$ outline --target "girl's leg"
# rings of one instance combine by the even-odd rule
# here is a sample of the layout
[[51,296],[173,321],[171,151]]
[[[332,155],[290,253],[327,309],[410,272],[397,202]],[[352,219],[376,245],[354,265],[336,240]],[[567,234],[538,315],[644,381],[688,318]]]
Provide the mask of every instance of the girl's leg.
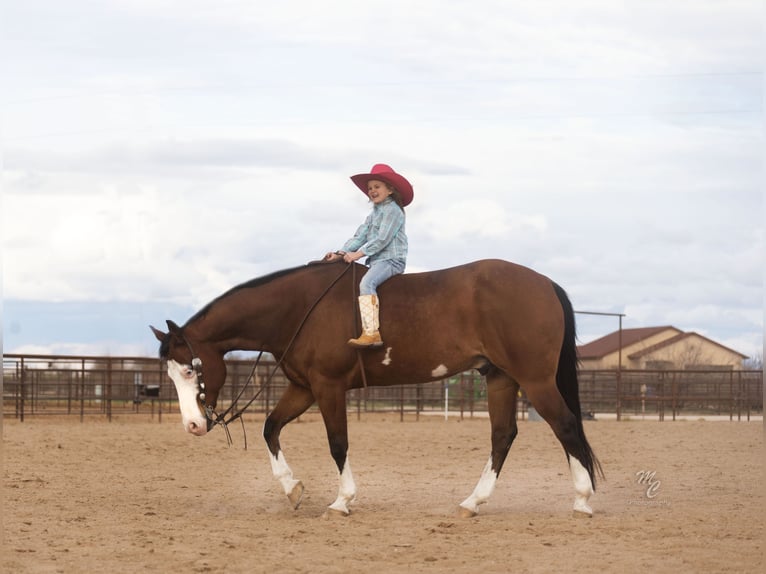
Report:
[[404,262],[387,260],[373,263],[370,268],[360,282],[360,288],[359,305],[362,322],[362,333],[358,338],[348,340],[349,345],[357,348],[380,347],[383,343],[379,331],[379,304],[376,290],[378,286],[395,274],[401,273],[404,269]]
[[405,266],[404,262],[399,260],[383,260],[385,261],[373,262],[365,275],[360,282],[360,295],[377,295],[377,287],[394,275],[402,273]]

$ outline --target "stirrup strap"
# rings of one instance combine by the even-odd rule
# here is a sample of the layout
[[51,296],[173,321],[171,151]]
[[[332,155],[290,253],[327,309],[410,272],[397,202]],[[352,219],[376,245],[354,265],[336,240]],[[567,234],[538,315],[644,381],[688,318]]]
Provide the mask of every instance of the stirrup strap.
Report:
[[[354,319],[354,324],[352,334],[356,329],[357,316],[359,316],[359,312],[356,276],[356,265],[351,262],[352,272],[352,279],[351,283],[352,287],[352,307],[354,311],[353,315]],[[361,373],[364,390],[367,388],[367,379],[361,349],[357,349],[357,360]]]
[[368,385],[367,384],[366,374],[364,365],[362,355],[361,349],[357,349],[357,356],[358,362],[361,372],[363,387],[366,389]]

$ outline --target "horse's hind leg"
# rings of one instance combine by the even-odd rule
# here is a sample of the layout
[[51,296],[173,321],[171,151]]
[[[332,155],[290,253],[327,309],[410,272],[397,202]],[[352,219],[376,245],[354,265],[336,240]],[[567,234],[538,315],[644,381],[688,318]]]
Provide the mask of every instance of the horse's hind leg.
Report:
[[266,419],[264,426],[263,433],[269,451],[273,475],[279,480],[293,508],[297,509],[302,499],[304,488],[301,481],[294,479],[292,471],[286,461],[280,445],[279,436],[283,427],[308,409],[314,403],[314,397],[310,390],[299,386],[291,382],[286,389],[273,410]]
[[460,515],[466,517],[473,517],[478,513],[479,505],[486,503],[494,489],[497,478],[502,468],[510,448],[517,434],[516,413],[516,405],[518,389],[518,384],[506,374],[493,366],[487,375],[488,407],[492,433],[491,437],[492,451],[479,480],[472,494],[460,504]]
[[594,468],[593,455],[581,429],[581,423],[571,411],[556,387],[555,380],[543,385],[533,385],[525,389],[530,402],[551,427],[566,452],[574,485],[576,495],[573,509],[578,516],[592,516],[593,512],[588,502],[594,491],[592,472],[587,467]]

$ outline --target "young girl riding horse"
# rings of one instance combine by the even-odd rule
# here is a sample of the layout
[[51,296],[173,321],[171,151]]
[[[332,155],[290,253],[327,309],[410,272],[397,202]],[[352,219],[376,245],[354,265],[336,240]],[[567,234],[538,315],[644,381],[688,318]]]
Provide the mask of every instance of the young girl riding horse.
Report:
[[379,331],[379,302],[377,294],[377,287],[394,275],[401,274],[405,269],[408,247],[405,225],[404,207],[410,204],[414,196],[412,184],[386,164],[375,164],[369,173],[351,176],[352,181],[368,196],[373,205],[372,211],[350,240],[346,242],[341,250],[326,254],[325,259],[332,262],[341,258],[348,264],[366,256],[369,269],[360,282],[360,294],[358,300],[362,322],[362,335],[348,340],[349,345],[356,348],[381,347],[383,343]]

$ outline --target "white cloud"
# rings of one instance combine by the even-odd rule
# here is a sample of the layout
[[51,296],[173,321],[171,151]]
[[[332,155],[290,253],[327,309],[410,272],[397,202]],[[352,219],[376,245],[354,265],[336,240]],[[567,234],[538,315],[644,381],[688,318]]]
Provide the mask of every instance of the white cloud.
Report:
[[417,227],[425,229],[427,234],[433,239],[448,242],[507,238],[512,233],[530,232],[539,235],[546,230],[546,222],[543,215],[529,215],[509,213],[503,205],[496,201],[477,198],[457,200],[445,205],[437,205],[423,209],[418,215]]
[[127,357],[142,357],[156,354],[156,345],[151,345],[138,343],[134,344],[128,344],[116,341],[103,341],[94,343],[62,342],[46,345],[29,344],[21,345],[8,352],[15,354],[40,355],[67,356],[104,356]]
[[317,258],[349,237],[370,207],[347,178],[381,160],[404,172],[415,185],[416,201],[407,209],[411,248],[408,270],[431,269],[485,257],[508,258],[547,273],[570,292],[577,308],[627,310],[630,322],[671,323],[730,341],[758,341],[764,243],[762,213],[762,146],[761,2],[742,0],[730,2],[502,2],[290,2],[264,7],[246,0],[203,1],[145,0],[57,3],[40,0],[8,6],[5,48],[11,80],[2,94],[4,129],[4,298],[48,301],[170,301],[199,306],[240,280]]

